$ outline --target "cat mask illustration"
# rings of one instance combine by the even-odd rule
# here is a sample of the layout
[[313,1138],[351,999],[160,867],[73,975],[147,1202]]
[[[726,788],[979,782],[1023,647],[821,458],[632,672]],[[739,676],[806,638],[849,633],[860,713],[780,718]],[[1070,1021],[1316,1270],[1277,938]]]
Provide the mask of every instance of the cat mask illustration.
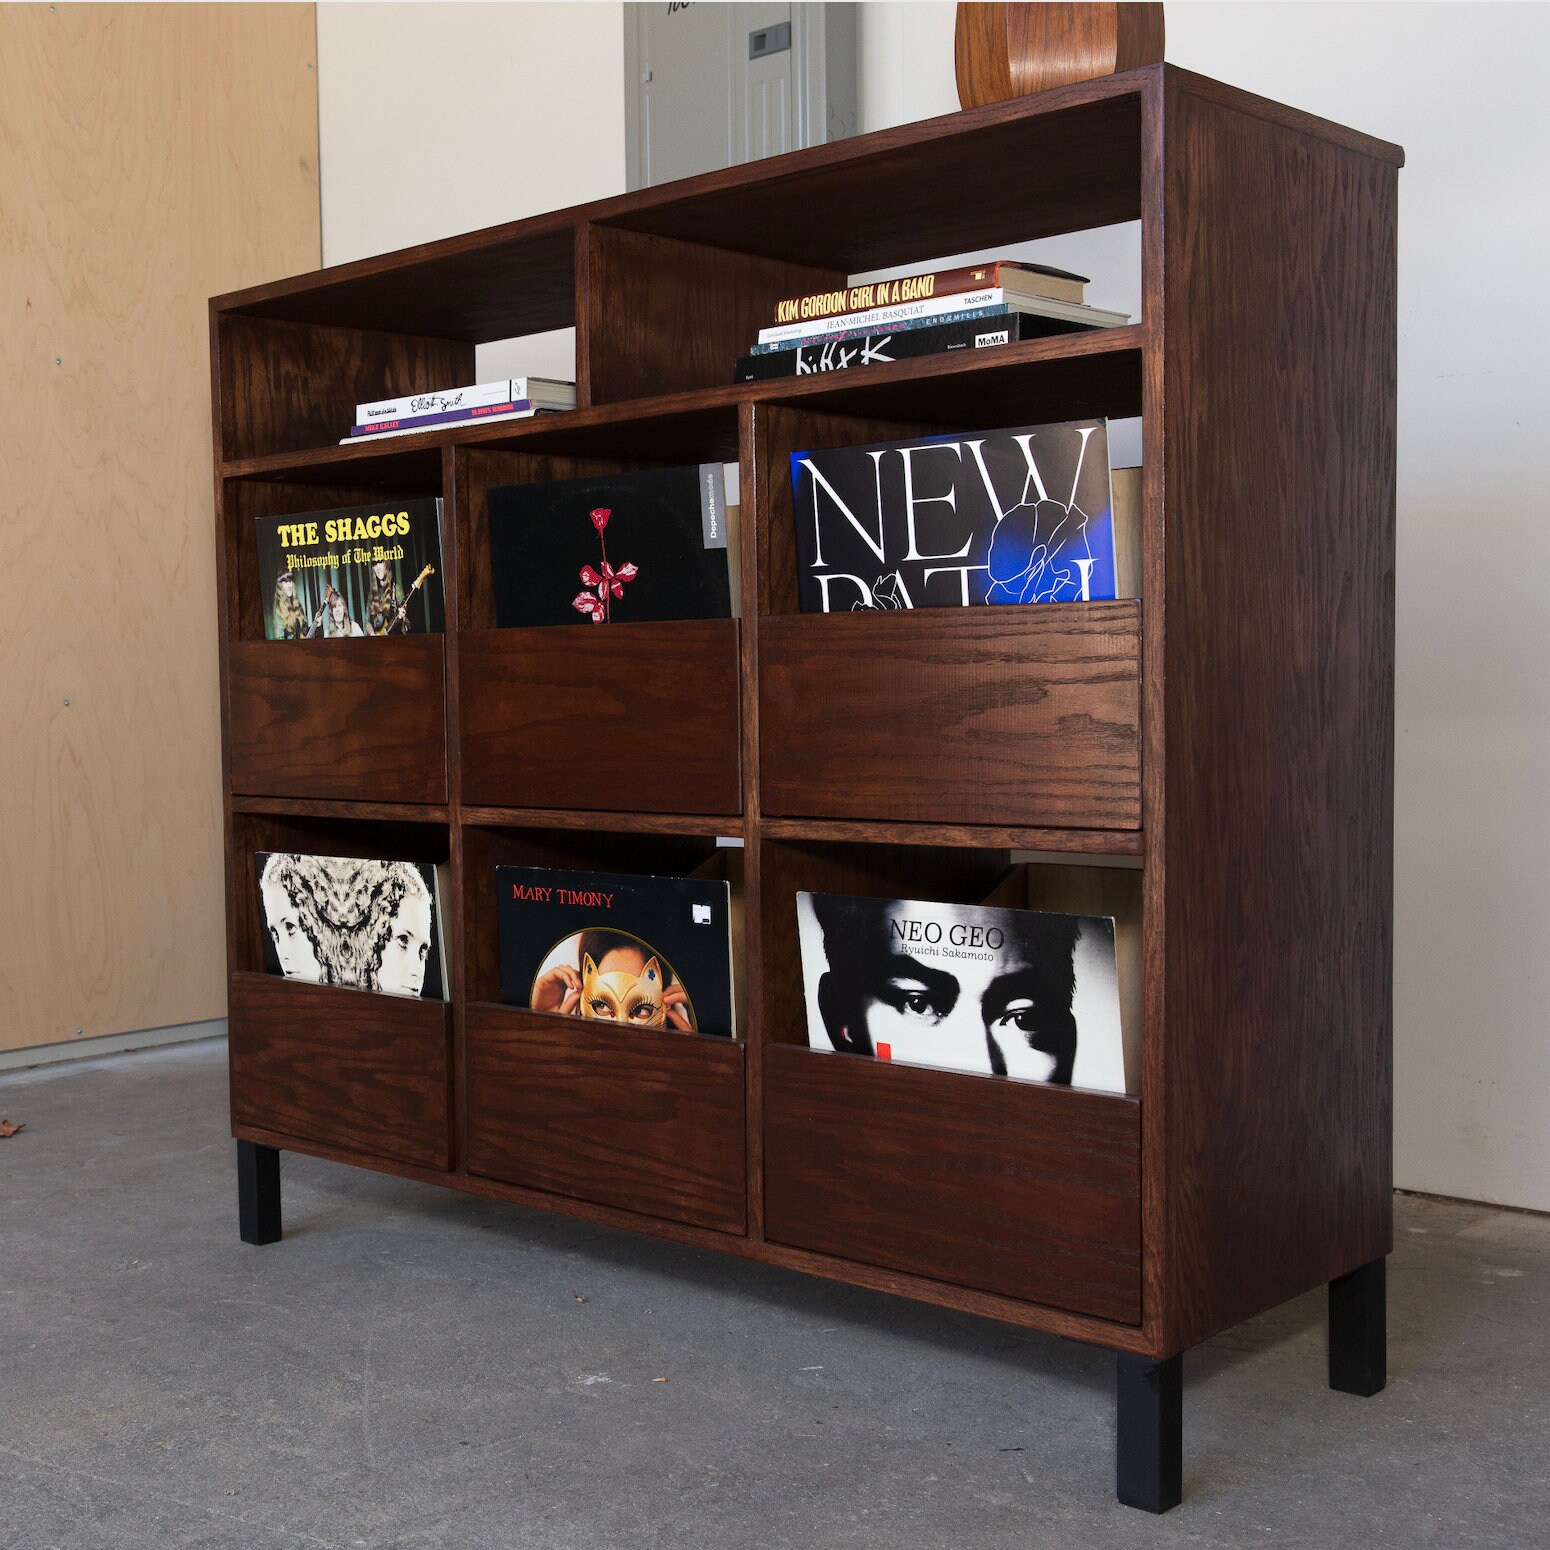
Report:
[[[662,1027],[666,1022],[666,1007],[663,997],[662,973],[656,956],[649,958],[637,973],[627,966],[621,966],[604,973],[588,953],[583,957],[580,1008],[582,1017],[628,1022],[641,1026]],[[606,955],[607,960],[621,955]]]

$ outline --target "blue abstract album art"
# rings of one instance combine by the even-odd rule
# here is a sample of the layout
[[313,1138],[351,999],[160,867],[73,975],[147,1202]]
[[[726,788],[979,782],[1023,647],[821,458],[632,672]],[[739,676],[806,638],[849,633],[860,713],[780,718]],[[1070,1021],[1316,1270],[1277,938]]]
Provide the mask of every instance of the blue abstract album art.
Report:
[[951,434],[791,453],[800,605],[807,612],[991,605],[1111,599],[1117,595],[1107,421],[1099,419]]

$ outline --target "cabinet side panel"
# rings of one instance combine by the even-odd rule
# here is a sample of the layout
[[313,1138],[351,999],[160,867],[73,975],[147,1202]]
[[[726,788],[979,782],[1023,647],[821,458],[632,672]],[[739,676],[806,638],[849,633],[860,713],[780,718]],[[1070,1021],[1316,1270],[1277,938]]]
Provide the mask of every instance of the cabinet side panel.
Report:
[[1391,1246],[1392,839],[1397,170],[1356,153],[1192,96],[1179,87],[1168,100],[1165,232],[1166,742],[1165,884],[1168,1282],[1164,1338],[1176,1350],[1388,1252]]

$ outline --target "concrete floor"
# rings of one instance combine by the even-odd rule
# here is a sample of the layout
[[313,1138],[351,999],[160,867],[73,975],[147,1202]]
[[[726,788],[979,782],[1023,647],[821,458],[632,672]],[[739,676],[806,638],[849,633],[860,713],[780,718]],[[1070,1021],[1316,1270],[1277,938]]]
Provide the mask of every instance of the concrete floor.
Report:
[[1184,1505],[1159,1520],[1118,1507],[1112,1496],[1113,1358],[1097,1350],[729,1259],[289,1155],[282,1162],[286,1240],[261,1250],[239,1244],[222,1044],[207,1043],[0,1078],[0,1115],[27,1126],[0,1146],[0,1541],[8,1550],[89,1547],[329,1547],[586,1550],[981,1547],[1545,1545],[1550,1542],[1550,1335],[1544,1317],[1550,1219],[1402,1198],[1390,1283],[1390,1385],[1370,1401],[1325,1389],[1323,1299],[1315,1293],[1186,1356]]

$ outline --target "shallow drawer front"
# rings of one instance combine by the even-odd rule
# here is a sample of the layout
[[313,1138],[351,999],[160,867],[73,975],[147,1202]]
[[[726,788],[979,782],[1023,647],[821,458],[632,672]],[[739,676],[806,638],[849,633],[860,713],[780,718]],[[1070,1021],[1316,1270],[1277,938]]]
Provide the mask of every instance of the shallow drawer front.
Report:
[[745,1228],[743,1048],[736,1041],[646,1029],[599,1029],[594,1023],[476,1003],[467,1012],[468,1167],[471,1173],[673,1220],[741,1234]]
[[263,974],[238,972],[231,975],[229,1023],[233,1127],[252,1127],[365,1154],[440,1169],[449,1166],[448,1004],[314,985]]
[[765,1182],[766,1234],[772,1241],[1125,1323],[1140,1321],[1140,1106],[1133,1100],[989,1078],[949,1074],[776,1044],[764,1050]]
[[761,620],[759,650],[762,801],[765,812],[776,815],[937,822],[1133,828],[1140,824],[1139,684],[1140,680],[1139,604],[1123,602],[972,609],[777,616]]
[[739,675],[737,622],[730,619],[662,623],[497,630],[468,633],[460,641],[460,701],[463,802],[490,806],[726,814],[740,811]]
[[447,801],[443,636],[296,642],[233,642],[229,658],[231,729],[231,786],[235,793],[347,800],[440,803]]

